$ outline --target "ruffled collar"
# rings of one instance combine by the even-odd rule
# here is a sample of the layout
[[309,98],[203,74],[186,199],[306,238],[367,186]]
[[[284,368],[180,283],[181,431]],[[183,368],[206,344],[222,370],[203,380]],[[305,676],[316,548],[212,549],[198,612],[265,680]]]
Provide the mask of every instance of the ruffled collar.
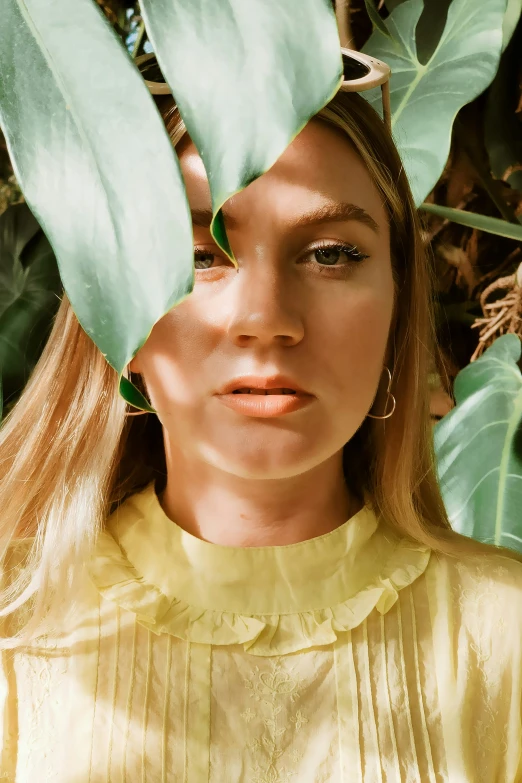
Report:
[[109,519],[99,538],[89,570],[92,580],[104,597],[135,613],[139,622],[156,633],[166,632],[188,641],[218,645],[241,644],[251,653],[259,655],[283,654],[333,642],[339,631],[346,631],[360,624],[375,606],[380,613],[386,613],[397,600],[399,590],[410,584],[426,570],[431,551],[407,539],[397,537],[374,512],[369,500],[361,510],[332,532],[292,545],[252,547],[229,547],[201,540],[184,530],[164,513],[152,482],[144,489],[129,497]]

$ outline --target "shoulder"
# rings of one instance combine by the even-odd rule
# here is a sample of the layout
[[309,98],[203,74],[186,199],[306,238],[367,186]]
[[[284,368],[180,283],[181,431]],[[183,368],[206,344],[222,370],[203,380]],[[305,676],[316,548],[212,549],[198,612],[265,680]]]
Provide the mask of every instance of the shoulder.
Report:
[[501,643],[509,642],[513,647],[512,652],[522,658],[522,563],[492,549],[483,555],[466,555],[459,558],[432,552],[427,575],[431,602],[437,607],[446,602],[455,626],[466,629],[478,641],[492,636]]
[[474,603],[478,600],[484,600],[489,599],[494,602],[496,598],[522,598],[522,562],[498,552],[492,547],[490,551],[479,555],[473,554],[458,556],[451,556],[433,552],[430,559],[429,569],[433,579],[440,583],[445,583],[448,588],[459,597],[459,603],[463,607],[469,602]]
[[430,561],[430,566],[439,578],[446,580],[456,589],[461,592],[471,589],[486,590],[492,597],[498,590],[502,593],[522,595],[522,562],[500,553],[492,547],[490,551],[479,555],[473,554],[458,556],[451,556],[433,552]]

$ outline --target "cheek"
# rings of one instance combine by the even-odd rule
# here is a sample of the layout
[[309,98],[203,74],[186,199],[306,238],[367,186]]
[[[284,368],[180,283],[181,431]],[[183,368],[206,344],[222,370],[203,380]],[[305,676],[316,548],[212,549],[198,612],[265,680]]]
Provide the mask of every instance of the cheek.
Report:
[[324,310],[320,328],[315,332],[318,337],[316,355],[321,357],[322,371],[329,377],[341,404],[350,402],[354,411],[371,403],[380,379],[389,333],[393,309],[393,286],[380,288],[373,287],[350,292],[349,296],[337,301],[330,301]]
[[201,384],[202,369],[209,354],[212,350],[212,339],[209,330],[205,328],[203,319],[198,318],[191,301],[186,300],[165,316],[155,325],[145,345],[141,350],[139,355],[140,363],[152,401],[156,405],[158,410],[168,410],[170,403],[189,406],[194,400],[195,393]]

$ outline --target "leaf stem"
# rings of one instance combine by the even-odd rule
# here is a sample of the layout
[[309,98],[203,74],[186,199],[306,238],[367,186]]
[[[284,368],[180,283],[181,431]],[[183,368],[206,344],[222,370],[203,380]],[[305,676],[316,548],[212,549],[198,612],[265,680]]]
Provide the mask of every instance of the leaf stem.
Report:
[[336,14],[340,40],[341,46],[347,48],[353,49],[352,40],[350,8],[350,0],[341,0],[336,5]]
[[139,24],[136,38],[133,47],[131,55],[134,60],[138,54],[142,41],[145,30],[145,24],[142,18]]

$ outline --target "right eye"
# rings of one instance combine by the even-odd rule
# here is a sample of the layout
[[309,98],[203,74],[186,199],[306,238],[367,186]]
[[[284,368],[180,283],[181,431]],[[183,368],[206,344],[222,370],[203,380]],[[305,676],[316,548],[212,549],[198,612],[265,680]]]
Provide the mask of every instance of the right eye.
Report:
[[212,267],[215,259],[215,255],[209,252],[195,251],[194,255],[194,259],[195,269],[200,270],[208,269]]

